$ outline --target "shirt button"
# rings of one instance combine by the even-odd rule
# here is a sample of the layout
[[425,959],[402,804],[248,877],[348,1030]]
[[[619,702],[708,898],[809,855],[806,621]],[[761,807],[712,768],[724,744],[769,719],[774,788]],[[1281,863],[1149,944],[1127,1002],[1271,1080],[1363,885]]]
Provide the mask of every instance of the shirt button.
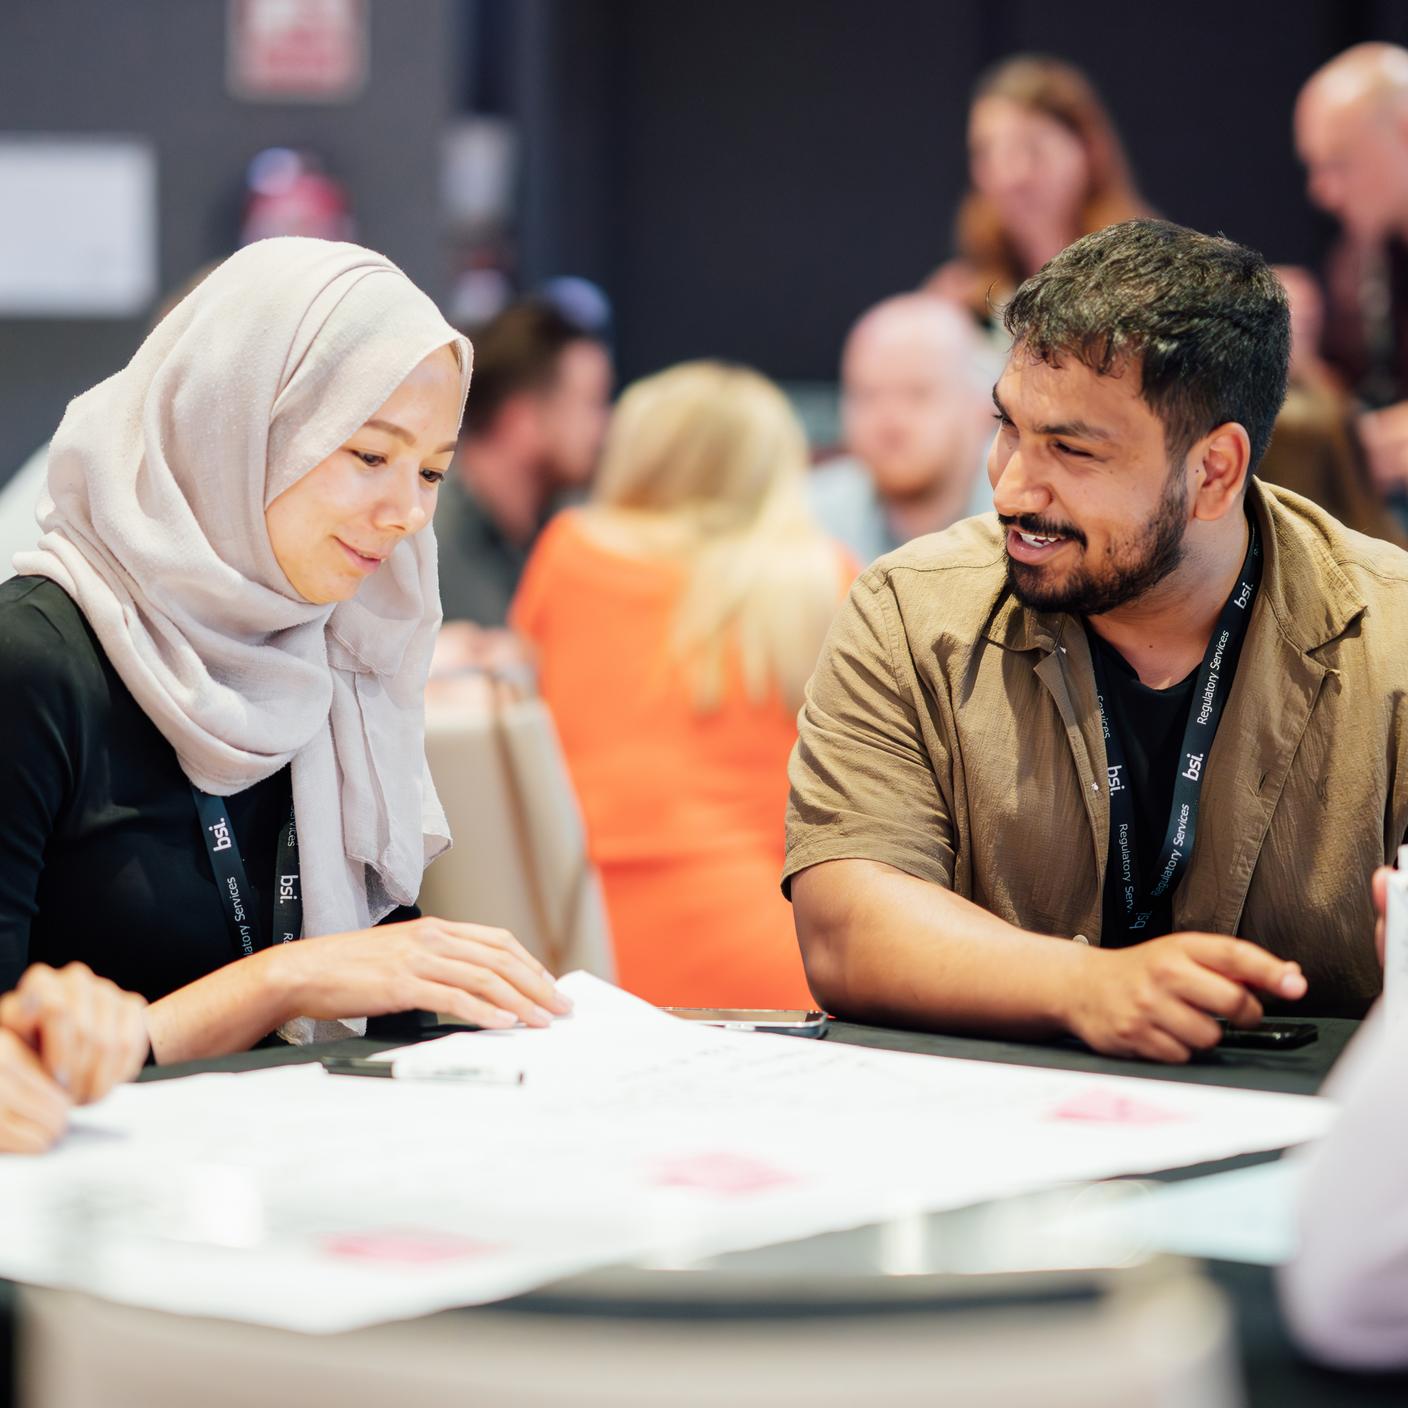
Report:
[[1073,942],[1074,942],[1084,945],[1089,945],[1090,941],[1088,937],[1083,934],[1078,933],[1073,936]]

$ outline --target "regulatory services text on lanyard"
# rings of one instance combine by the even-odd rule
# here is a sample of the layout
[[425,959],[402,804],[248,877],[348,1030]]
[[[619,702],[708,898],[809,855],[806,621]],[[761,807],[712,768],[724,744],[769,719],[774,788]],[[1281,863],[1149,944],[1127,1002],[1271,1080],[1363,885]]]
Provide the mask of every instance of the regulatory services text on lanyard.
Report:
[[[270,945],[270,937],[263,934],[242,857],[224,799],[191,787],[216,883],[232,939],[239,956],[247,956]],[[294,812],[290,804],[289,819],[281,830],[274,865],[273,938],[281,942],[292,942],[302,936],[302,912],[297,833]]]
[[1091,652],[1106,752],[1110,808],[1110,837],[1105,886],[1107,916],[1118,915],[1123,932],[1109,937],[1118,941],[1137,941],[1172,932],[1172,897],[1194,848],[1203,771],[1234,677],[1260,576],[1261,556],[1255,523],[1249,520],[1250,540],[1237,582],[1219,616],[1201,666],[1184,732],[1165,839],[1151,880],[1140,868],[1135,835],[1137,804],[1122,745],[1105,707],[1107,684],[1099,650]]

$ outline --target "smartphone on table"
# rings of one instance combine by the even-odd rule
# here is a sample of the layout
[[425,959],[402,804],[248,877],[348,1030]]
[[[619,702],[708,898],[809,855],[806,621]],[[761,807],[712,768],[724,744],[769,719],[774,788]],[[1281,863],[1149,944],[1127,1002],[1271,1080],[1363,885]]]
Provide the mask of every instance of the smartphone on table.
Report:
[[829,1018],[818,1010],[787,1009],[750,1009],[666,1007],[661,1010],[682,1019],[699,1022],[734,1031],[758,1031],[814,1038],[825,1035]]
[[1223,1031],[1219,1046],[1224,1048],[1275,1051],[1290,1050],[1305,1046],[1317,1040],[1319,1031],[1313,1022],[1296,1021],[1264,1020],[1255,1027],[1239,1028],[1220,1021]]

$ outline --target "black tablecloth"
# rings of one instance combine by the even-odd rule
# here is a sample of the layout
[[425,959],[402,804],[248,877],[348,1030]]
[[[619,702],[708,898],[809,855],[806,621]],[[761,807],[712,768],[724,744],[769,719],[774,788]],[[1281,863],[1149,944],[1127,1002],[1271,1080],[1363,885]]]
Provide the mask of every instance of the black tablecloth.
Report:
[[[827,1039],[857,1045],[962,1058],[1305,1094],[1315,1093],[1358,1024],[1337,1018],[1317,1020],[1318,1039],[1306,1047],[1275,1053],[1220,1050],[1180,1068],[1099,1057],[1073,1041],[1044,1044],[995,1041],[911,1032],[834,1022]],[[1233,1301],[1249,1405],[1256,1408],[1298,1408],[1324,1404],[1329,1408],[1355,1408],[1408,1403],[1408,1375],[1355,1377],[1307,1364],[1290,1344],[1275,1301],[1271,1272],[1263,1267],[1214,1262],[1208,1272]],[[357,1039],[317,1047],[262,1049],[216,1060],[145,1071],[142,1079],[162,1079],[204,1071],[237,1071],[310,1060],[326,1054],[365,1055],[397,1045],[397,1041]],[[0,1389],[6,1381],[12,1328],[9,1288],[0,1282]],[[1180,1178],[1262,1160],[1264,1154],[1167,1174]],[[0,1405],[10,1401],[0,1393]]]
[[1216,1050],[1180,1067],[1100,1056],[1074,1040],[1045,1043],[1012,1042],[904,1031],[846,1023],[832,1023],[829,1039],[854,1045],[988,1061],[1301,1094],[1315,1094],[1359,1024],[1345,1019],[1321,1019],[1313,1022],[1318,1038],[1304,1047],[1282,1052],[1258,1052],[1228,1048]]

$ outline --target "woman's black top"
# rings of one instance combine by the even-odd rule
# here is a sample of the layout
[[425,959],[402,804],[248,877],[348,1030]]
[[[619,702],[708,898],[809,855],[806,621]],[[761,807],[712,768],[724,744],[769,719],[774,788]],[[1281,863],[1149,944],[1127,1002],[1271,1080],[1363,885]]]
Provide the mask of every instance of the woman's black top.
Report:
[[[0,584],[0,993],[14,986],[28,963],[81,961],[122,987],[154,1000],[238,958],[200,828],[191,789],[172,749],[121,681],[76,604],[57,584],[39,577],[19,577]],[[272,934],[272,883],[276,845],[291,805],[288,768],[226,800],[264,935]],[[414,909],[389,914],[386,923],[415,916]]]

